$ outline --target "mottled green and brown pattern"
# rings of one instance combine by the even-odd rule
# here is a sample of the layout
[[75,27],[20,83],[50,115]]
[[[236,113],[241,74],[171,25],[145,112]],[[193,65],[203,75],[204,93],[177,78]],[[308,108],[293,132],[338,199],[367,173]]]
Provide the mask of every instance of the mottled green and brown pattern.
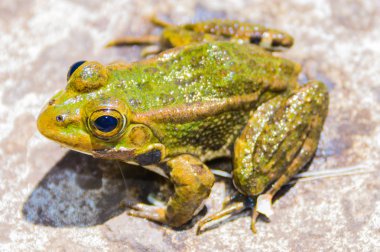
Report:
[[[320,133],[327,113],[328,97],[325,85],[319,82],[312,82],[300,87],[296,80],[301,68],[299,64],[274,56],[269,52],[275,47],[290,47],[293,41],[290,36],[278,31],[235,21],[209,21],[191,25],[177,26],[166,25],[160,41],[177,40],[182,33],[191,33],[186,41],[179,43],[165,42],[166,46],[183,45],[163,52],[151,58],[133,63],[117,63],[106,66],[96,62],[84,62],[69,75],[67,87],[52,98],[38,119],[38,128],[42,134],[70,148],[101,158],[116,159],[131,163],[136,163],[169,178],[173,182],[175,191],[165,207],[148,206],[143,204],[132,205],[130,214],[179,227],[188,221],[201,209],[203,200],[208,197],[214,181],[212,173],[203,162],[222,156],[233,156],[233,177],[235,186],[245,197],[254,197],[266,191],[270,197],[310,160],[316,149]],[[117,123],[109,131],[98,126],[97,120],[103,116],[112,117]],[[227,211],[201,222],[201,226],[211,220],[217,219]],[[240,206],[229,211],[240,211]],[[142,45],[145,38],[136,41]],[[133,44],[129,37],[126,44]],[[254,217],[258,212],[254,209]]]

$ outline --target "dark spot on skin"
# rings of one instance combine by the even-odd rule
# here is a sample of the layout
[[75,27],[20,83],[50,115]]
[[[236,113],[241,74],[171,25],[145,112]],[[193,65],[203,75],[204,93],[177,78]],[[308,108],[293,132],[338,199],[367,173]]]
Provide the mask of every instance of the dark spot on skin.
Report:
[[274,47],[278,47],[282,45],[280,41],[275,39],[274,39],[271,44],[273,48]]
[[62,115],[58,115],[57,117],[56,115],[56,121],[59,122],[63,122],[64,121],[64,117]]
[[55,103],[55,99],[51,99],[53,100],[50,100],[48,104],[51,105],[53,105]]
[[249,39],[250,43],[258,45],[259,44],[260,44],[262,38],[260,33],[256,33],[252,35],[251,35]]
[[146,165],[156,164],[160,162],[161,160],[161,151],[159,150],[151,150],[153,151],[136,156],[136,162],[143,166]]

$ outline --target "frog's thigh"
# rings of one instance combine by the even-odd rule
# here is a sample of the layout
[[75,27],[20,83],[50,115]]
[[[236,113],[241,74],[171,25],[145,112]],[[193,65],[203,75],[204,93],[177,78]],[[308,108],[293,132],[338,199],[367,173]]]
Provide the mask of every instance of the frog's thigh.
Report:
[[234,166],[233,175],[234,183],[238,190],[246,195],[252,196],[257,195],[263,192],[267,186],[277,180],[273,193],[274,193],[304,166],[311,158],[315,152],[326,115],[328,106],[328,95],[326,87],[323,83],[314,81],[302,86],[290,96],[280,96],[273,99],[262,105],[255,111],[241,135],[235,142],[234,155]]
[[190,220],[200,207],[202,207],[203,201],[205,199],[209,196],[212,187],[214,183],[214,176],[207,166],[198,159],[190,155],[181,155],[168,161],[167,164],[170,169],[170,178],[174,185],[174,194],[169,200],[166,209],[166,223],[175,227],[180,226]]

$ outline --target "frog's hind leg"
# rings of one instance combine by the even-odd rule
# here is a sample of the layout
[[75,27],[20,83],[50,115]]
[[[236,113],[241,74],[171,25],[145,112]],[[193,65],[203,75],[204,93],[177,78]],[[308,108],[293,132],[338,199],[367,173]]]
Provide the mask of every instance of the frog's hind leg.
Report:
[[[143,35],[138,37],[130,36],[126,36],[113,40],[108,43],[107,43],[106,47],[114,47],[139,45],[150,46],[146,48],[142,54],[144,56],[151,54],[159,53],[162,49],[160,45],[161,36],[157,35]],[[172,26],[173,25],[155,16],[152,16],[150,20],[154,25],[165,28],[166,27]]]
[[171,26],[172,26],[174,25],[170,23],[165,21],[164,20],[159,18],[155,15],[152,15],[150,19],[151,23],[155,25],[163,28]]
[[146,57],[146,56],[160,53],[162,50],[162,46],[161,48],[160,41],[161,37],[160,36],[152,35],[144,35],[140,37],[136,37],[128,36],[122,37],[109,42],[105,47],[107,48],[112,47],[130,46],[137,45],[141,45],[146,46],[146,47],[142,49],[141,54],[142,57]]
[[160,36],[154,35],[142,35],[144,36],[136,37],[130,36],[126,36],[110,41],[106,46],[106,47],[123,46],[142,45],[152,45],[159,44],[160,40]]
[[204,226],[205,226],[209,223],[217,221],[221,219],[226,216],[231,216],[239,213],[247,209],[247,204],[243,201],[239,201],[233,203],[226,206],[221,210],[215,213],[200,220],[197,226],[197,230],[196,233],[199,234],[202,232]]
[[272,29],[263,27],[265,28],[260,30],[256,30],[250,34],[249,39],[250,44],[255,44],[269,51],[283,51],[291,47],[293,47],[292,46],[294,42],[292,36],[286,33],[279,30]]
[[253,197],[259,195],[253,211],[251,229],[255,232],[255,221],[259,214],[270,215],[272,211],[271,207],[273,195],[294,176],[312,157],[316,151],[320,135],[327,112],[328,104],[328,95],[326,87],[323,83],[314,81],[302,86],[290,95],[279,96],[263,104],[254,112],[247,125],[242,132],[241,136],[236,140],[234,150],[234,160],[233,181],[238,190],[245,195]]
[[[242,22],[231,20],[211,20],[185,25],[186,29],[191,30],[198,34],[205,34],[214,35],[217,37],[211,37],[212,41],[217,40],[230,40],[239,43],[243,42],[257,45],[269,51],[282,51],[289,48],[293,45],[293,40],[292,36],[282,31],[270,28],[257,24]],[[205,37],[204,40],[209,41]]]

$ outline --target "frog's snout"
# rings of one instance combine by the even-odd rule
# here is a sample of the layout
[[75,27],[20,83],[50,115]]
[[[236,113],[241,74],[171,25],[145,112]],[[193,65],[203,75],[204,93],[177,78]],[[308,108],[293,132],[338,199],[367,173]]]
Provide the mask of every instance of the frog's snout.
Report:
[[63,145],[70,148],[81,152],[90,153],[91,149],[91,141],[89,135],[82,129],[81,124],[82,123],[80,119],[78,120],[77,116],[56,109],[54,105],[49,103],[41,112],[37,120],[37,127],[40,133],[46,137]]
[[49,107],[51,106],[49,101],[49,105],[43,108],[37,120],[37,127],[40,133],[46,137],[53,140],[58,141],[57,137],[58,137],[59,132],[58,128],[58,124],[63,122],[64,120],[64,116],[60,114],[55,116],[54,117],[54,112]]
[[60,127],[66,127],[67,125],[67,117],[64,113],[56,113],[52,107],[53,103],[49,102],[49,105],[45,106],[41,112],[37,120],[37,127],[40,133],[46,137],[53,140],[57,141],[59,139],[55,139],[58,137]]

